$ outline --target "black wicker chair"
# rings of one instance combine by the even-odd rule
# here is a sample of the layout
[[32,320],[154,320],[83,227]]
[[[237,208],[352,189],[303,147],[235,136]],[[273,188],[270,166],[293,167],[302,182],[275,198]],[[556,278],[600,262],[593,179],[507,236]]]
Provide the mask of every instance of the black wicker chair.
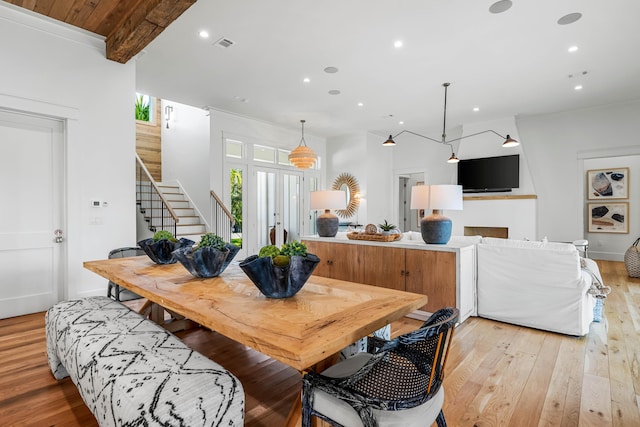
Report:
[[369,351],[340,362],[321,373],[310,372],[303,375],[302,402],[302,427],[310,427],[313,415],[335,426],[346,426],[382,427],[391,424],[405,427],[429,426],[436,420],[438,427],[445,427],[446,423],[442,409],[445,394],[442,385],[447,355],[459,313],[456,308],[444,308],[435,313],[417,330],[388,341],[369,337]]
[[[109,280],[108,285],[107,296],[117,301],[122,301],[138,299],[142,297],[133,292],[123,289],[117,284]],[[136,256],[145,255],[144,250],[139,247],[125,247],[111,250],[108,255],[108,259],[131,257]],[[123,295],[121,296],[121,291]]]

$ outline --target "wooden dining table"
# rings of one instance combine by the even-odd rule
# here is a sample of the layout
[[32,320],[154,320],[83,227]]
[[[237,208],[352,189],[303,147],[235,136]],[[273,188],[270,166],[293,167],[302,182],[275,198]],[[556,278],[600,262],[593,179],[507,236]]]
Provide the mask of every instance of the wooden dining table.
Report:
[[[84,267],[147,299],[147,304],[142,310],[154,320],[171,330],[188,320],[206,327],[303,372],[333,363],[340,350],[363,337],[427,304],[427,296],[391,289],[320,277],[312,276],[297,294],[289,298],[279,299],[266,298],[234,262],[217,278],[199,278],[192,276],[180,263],[157,265],[146,256],[135,257],[84,262]],[[301,404],[298,398],[288,417],[286,426],[300,425]]]

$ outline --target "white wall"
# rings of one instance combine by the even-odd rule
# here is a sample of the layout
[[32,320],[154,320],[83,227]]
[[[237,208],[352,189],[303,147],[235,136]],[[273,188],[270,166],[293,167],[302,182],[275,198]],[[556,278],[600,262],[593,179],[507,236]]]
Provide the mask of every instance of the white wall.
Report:
[[[477,196],[503,196],[536,195],[535,188],[528,165],[524,142],[515,147],[502,148],[503,139],[492,132],[485,132],[490,129],[504,136],[508,135],[517,140],[521,140],[516,123],[515,118],[509,117],[490,121],[464,125],[462,134],[464,138],[458,142],[457,155],[459,159],[466,159],[512,155],[519,154],[519,188],[513,188],[511,192],[497,193],[466,194],[468,199],[463,202],[463,211],[448,211],[444,214],[453,220],[453,235],[464,235],[464,227],[507,227],[509,238],[518,239],[539,239],[537,228],[537,199],[529,199],[470,200]],[[479,135],[473,135],[480,132],[484,132]],[[452,182],[457,182],[457,176]]]
[[343,173],[349,173],[357,180],[359,185],[361,198],[359,207],[355,215],[349,218],[344,218],[340,217],[340,222],[348,222],[366,224],[367,218],[367,211],[369,203],[367,195],[368,185],[366,178],[366,165],[364,160],[366,157],[366,136],[364,132],[359,133],[344,135],[328,138],[326,143],[327,149],[327,160],[326,181],[321,190],[331,189],[336,178]]
[[343,173],[348,173],[352,175],[358,180],[361,196],[359,209],[354,217],[340,220],[365,225],[369,223],[380,224],[386,219],[390,222],[397,221],[397,210],[392,202],[393,192],[393,183],[392,166],[393,152],[387,147],[383,147],[379,136],[363,132],[327,138],[327,149],[329,164],[327,168],[327,179],[325,188],[330,188],[336,177]]
[[[67,27],[39,19],[1,3],[0,11],[0,56],[2,60],[0,79],[3,83],[0,95],[0,107],[27,111],[67,119],[66,160],[66,235],[65,298],[93,294],[105,294],[107,280],[83,268],[82,261],[106,258],[110,249],[136,244],[135,213],[135,123],[134,118],[135,70],[133,61],[125,65],[105,60],[103,41]],[[89,206],[91,198],[108,202],[108,207],[98,210]],[[90,225],[90,218],[100,218],[101,225]]]
[[[640,145],[637,138],[640,133],[640,99],[636,101],[607,106],[529,117],[518,118],[517,122],[524,149],[538,197],[538,236],[547,236],[551,240],[570,241],[587,236],[585,221],[585,186],[586,176],[585,159],[591,159],[640,155]],[[631,229],[628,245],[621,236],[599,234],[589,252],[593,258],[600,257],[622,261],[624,252],[638,235],[638,214],[632,208],[629,222]],[[638,205],[638,194],[634,193],[630,203],[632,207]],[[632,170],[630,188],[633,189],[637,176]],[[621,164],[631,163],[633,159],[625,160]],[[607,160],[604,164],[612,164]]]
[[[640,208],[640,188],[638,184],[640,175],[640,155],[626,156],[584,159],[584,174],[586,182],[586,171],[590,170],[629,167],[628,187],[629,193],[629,199],[621,200],[611,200],[612,203],[623,202],[629,202],[629,211],[625,220],[629,222],[629,234],[599,233],[585,233],[585,237],[589,242],[589,256],[600,259],[623,260],[620,257],[633,242],[636,238],[640,237],[640,225],[638,209]],[[587,191],[585,187],[584,212],[585,231],[586,229],[589,202],[602,202],[602,200],[589,200],[585,197]]]
[[[210,141],[208,112],[202,109],[167,100],[162,100],[162,180],[166,183],[173,183],[178,181],[204,217],[205,221],[210,222],[210,176],[209,161]],[[164,114],[166,106],[170,106],[174,109],[170,114],[169,128],[167,128]]]

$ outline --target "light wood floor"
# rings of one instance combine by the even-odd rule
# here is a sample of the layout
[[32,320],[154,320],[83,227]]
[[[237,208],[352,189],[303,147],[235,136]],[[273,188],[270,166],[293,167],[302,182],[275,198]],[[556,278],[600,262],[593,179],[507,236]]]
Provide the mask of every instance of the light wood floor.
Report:
[[[576,338],[519,327],[478,318],[470,318],[456,330],[444,385],[446,393],[444,411],[449,427],[526,426],[640,426],[640,279],[628,279],[623,263],[598,261],[604,280],[613,289],[605,304],[605,322],[593,324],[587,337]],[[43,313],[0,320],[0,425],[5,426],[97,426],[95,420],[82,401],[74,385],[68,378],[59,382],[54,380],[47,365]],[[177,334],[189,345],[226,367],[241,380],[246,393],[246,427],[281,427],[295,395],[299,392],[300,376],[295,370],[210,331],[197,329]],[[421,323],[409,318],[393,324],[392,333],[396,335],[416,328]]]

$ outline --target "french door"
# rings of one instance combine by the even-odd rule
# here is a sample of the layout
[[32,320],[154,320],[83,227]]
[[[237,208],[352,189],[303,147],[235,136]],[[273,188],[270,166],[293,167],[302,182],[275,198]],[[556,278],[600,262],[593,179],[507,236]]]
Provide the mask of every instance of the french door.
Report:
[[2,205],[0,212],[0,271],[2,275],[0,282],[0,318],[11,317],[45,310],[62,298],[61,280],[64,261],[63,207],[64,127],[63,121],[0,110],[0,190],[0,198]]
[[302,239],[304,225],[303,212],[304,193],[302,184],[303,180],[303,172],[285,170],[274,168],[255,166],[252,173],[253,184],[252,189],[254,203],[249,204],[255,211],[248,216],[253,219],[251,224],[250,253],[257,254],[261,247],[271,244],[280,246],[284,243]]

